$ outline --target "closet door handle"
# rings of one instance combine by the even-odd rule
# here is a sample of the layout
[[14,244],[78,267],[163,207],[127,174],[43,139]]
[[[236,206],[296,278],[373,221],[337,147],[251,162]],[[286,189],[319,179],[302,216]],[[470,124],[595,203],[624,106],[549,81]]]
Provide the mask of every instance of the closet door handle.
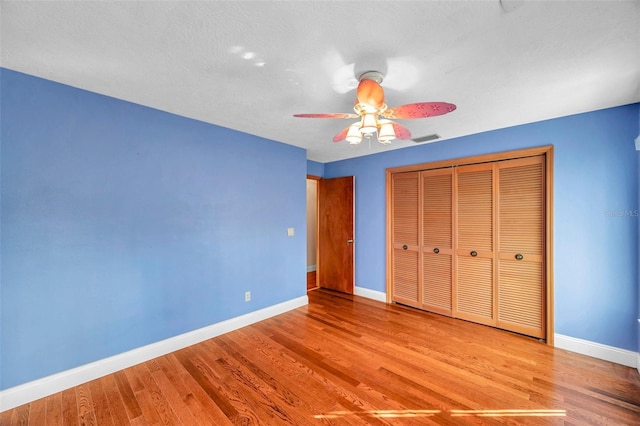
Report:
[[440,248],[434,248],[433,251],[435,254],[438,254],[440,250],[438,249]]
[[519,253],[515,255],[515,259],[518,260],[523,260],[524,256],[521,254]]
[[402,246],[403,251],[404,250],[407,250],[408,248],[408,247],[406,244]]
[[348,239],[347,242],[348,243],[350,244],[354,242],[354,240],[352,239]]
[[475,251],[471,251],[470,254],[472,257],[476,257],[478,253],[476,252],[478,251],[473,250]]

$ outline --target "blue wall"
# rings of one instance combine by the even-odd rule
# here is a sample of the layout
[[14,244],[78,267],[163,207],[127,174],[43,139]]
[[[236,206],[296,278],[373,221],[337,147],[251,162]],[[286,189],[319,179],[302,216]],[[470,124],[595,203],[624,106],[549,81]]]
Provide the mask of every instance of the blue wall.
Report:
[[310,175],[318,177],[324,177],[324,163],[321,163],[310,160],[307,160],[307,174]]
[[561,334],[630,350],[637,350],[638,278],[638,217],[617,214],[636,209],[639,203],[638,164],[633,142],[638,133],[639,104],[625,106],[509,128],[480,134],[326,164],[325,178],[354,175],[356,184],[356,286],[385,292],[385,168],[554,144],[554,200],[555,332]]
[[[640,269],[638,275],[638,312],[637,316],[638,320],[637,328],[638,332],[638,350],[640,353]],[[638,173],[637,177],[638,185],[638,210],[640,213],[640,149],[637,149],[636,153],[637,163],[637,169]],[[638,246],[639,246],[637,262],[640,266],[640,222],[638,225]],[[640,144],[640,111],[639,109],[638,118],[638,135],[636,139]],[[640,365],[638,365],[638,369],[640,372]]]
[[[14,72],[1,68],[1,257],[1,388],[4,389],[180,334],[306,294],[306,244],[304,231],[287,238],[287,227],[306,229],[305,202],[307,164],[304,150]],[[252,291],[252,302],[244,302],[244,291]]]

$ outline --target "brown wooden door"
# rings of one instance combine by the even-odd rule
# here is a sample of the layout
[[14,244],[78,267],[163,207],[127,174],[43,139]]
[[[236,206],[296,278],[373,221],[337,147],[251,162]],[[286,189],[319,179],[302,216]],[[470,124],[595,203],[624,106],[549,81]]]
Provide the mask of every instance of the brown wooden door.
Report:
[[422,269],[422,308],[449,316],[452,316],[453,248],[453,173],[452,168],[429,170],[421,172],[422,188],[422,240],[421,247]]
[[550,256],[552,232],[552,149],[546,148],[527,150],[492,156],[484,156],[387,170],[388,205],[387,300],[544,339],[553,344],[553,283]]
[[346,293],[353,294],[354,288],[354,237],[355,233],[354,222],[354,176],[337,178],[320,179],[318,189],[318,249],[317,284],[321,287]]
[[495,283],[494,276],[494,249],[493,164],[488,163],[458,167],[456,175],[457,205],[456,213],[457,223],[456,273],[457,281],[453,316],[488,325],[496,325]]
[[391,198],[392,204],[392,301],[418,307],[420,303],[419,278],[419,198],[420,172],[415,172],[394,174],[392,178]]
[[498,327],[540,338],[545,337],[545,296],[544,251],[545,183],[544,156],[537,156],[498,163],[497,215],[498,219],[498,257],[497,262],[498,280]]

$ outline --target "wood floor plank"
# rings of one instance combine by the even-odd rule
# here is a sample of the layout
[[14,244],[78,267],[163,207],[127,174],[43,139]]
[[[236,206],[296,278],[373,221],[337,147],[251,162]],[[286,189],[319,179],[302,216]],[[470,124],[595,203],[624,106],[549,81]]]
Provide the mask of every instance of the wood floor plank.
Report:
[[96,424],[102,426],[111,426],[114,424],[106,394],[102,386],[102,380],[98,379],[92,381],[87,384],[91,393],[92,400],[95,418],[96,418]]
[[11,416],[10,421],[12,424],[19,425],[27,426],[29,422],[31,404],[25,404],[14,411],[13,415]]
[[[254,398],[258,403],[267,404],[278,415],[279,421],[285,424],[308,424],[307,419],[297,416],[297,409],[304,403],[301,399],[287,389],[280,389],[274,378],[257,364],[251,361],[240,352],[236,350],[223,339],[214,342],[210,340],[205,344],[210,348],[214,345],[225,354],[215,361],[234,377],[235,381],[243,384],[253,390]],[[292,413],[291,417],[287,412]]]
[[[125,371],[117,371],[114,375],[118,390],[127,412],[128,419],[134,419],[141,416],[142,412],[134,393]],[[135,366],[131,368],[137,368]]]
[[97,421],[94,410],[93,401],[89,385],[86,384],[75,387],[78,415],[78,423],[81,425],[97,425]]
[[126,408],[118,387],[115,374],[110,374],[100,379],[107,399],[108,400],[110,412],[115,425],[125,425],[130,423]]
[[265,385],[247,371],[236,364],[232,365],[230,357],[225,357],[225,353],[218,348],[209,347],[199,353],[202,360],[208,364],[218,380],[215,385],[219,393],[229,400],[239,414],[238,421],[275,425],[289,425],[293,424],[277,401],[268,399],[264,394]]
[[[153,416],[154,420],[153,423],[164,424],[182,424],[180,420],[173,411],[169,402],[154,379],[151,372],[148,368],[147,363],[143,363],[131,368],[132,375],[136,375],[138,379],[144,387],[136,392],[136,397],[140,402],[141,407],[146,407],[146,412],[143,408],[145,415],[145,419],[148,419],[147,414],[151,411],[155,411],[157,418]],[[146,402],[143,406],[142,402],[143,397]]]
[[30,408],[28,422],[27,424],[32,425],[42,425],[46,424],[46,399],[42,398],[31,403]]
[[76,395],[75,388],[71,388],[62,392],[62,421],[63,425],[67,426],[74,426],[79,425],[78,410],[77,400]]
[[198,424],[198,423],[189,408],[184,402],[174,385],[162,371],[154,371],[151,374],[159,392],[158,398],[162,398],[166,400],[168,409],[170,409],[174,418],[181,424],[188,425]]
[[9,425],[13,422],[11,422],[11,418],[14,414],[14,410],[8,410],[1,413],[0,414],[0,425],[4,426],[5,425]]
[[202,423],[206,424],[226,426],[233,424],[220,407],[209,396],[192,375],[185,369],[183,364],[177,359],[185,350],[178,351],[163,358],[176,373],[188,391],[186,398],[190,405],[196,404],[202,407],[202,410],[211,421]]
[[228,397],[225,392],[221,390],[219,385],[223,380],[214,374],[210,367],[199,357],[192,353],[193,349],[189,347],[190,351],[184,350],[176,353],[176,357],[198,384],[206,393],[216,406],[218,406],[227,418],[233,422],[239,421],[243,417]]
[[145,373],[144,364],[140,364],[125,370],[127,378],[131,384],[131,389],[141,414],[135,418],[141,417],[150,425],[161,425],[163,422],[160,415],[156,409],[152,395],[152,391],[147,391],[147,390],[140,376]]
[[157,363],[159,370],[153,372],[152,375],[157,383],[162,392],[166,395],[174,411],[184,424],[211,424],[214,418],[208,415],[187,385],[185,384],[169,362],[170,356],[158,358]]
[[[328,391],[330,384],[322,377],[298,362],[295,358],[280,350],[278,345],[271,341],[264,335],[256,330],[245,329],[238,333],[235,339],[229,339],[229,344],[239,348],[243,348],[243,356],[260,367],[267,375],[271,376],[274,388],[278,389],[282,398],[294,401],[298,399],[306,404],[308,410],[313,413],[320,412],[324,409],[333,407],[336,403],[332,392]],[[279,380],[278,377],[286,377],[286,380]]]
[[46,425],[57,426],[62,425],[62,393],[58,393],[46,397]]
[[640,425],[640,374],[634,369],[551,347],[535,339],[398,305],[389,305],[369,299],[320,289],[309,292],[309,305],[245,327],[0,414],[0,425],[34,424],[55,425],[79,424],[114,425],[303,425],[449,425],[471,424],[492,425]]

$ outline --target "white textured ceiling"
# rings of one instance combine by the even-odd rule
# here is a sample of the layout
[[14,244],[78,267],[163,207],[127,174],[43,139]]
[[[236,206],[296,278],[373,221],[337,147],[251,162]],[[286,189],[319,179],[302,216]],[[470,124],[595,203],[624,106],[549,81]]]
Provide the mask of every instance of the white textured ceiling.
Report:
[[385,73],[383,85],[389,106],[426,101],[443,101],[456,104],[459,109],[445,116],[399,121],[417,137],[438,133],[442,144],[451,138],[526,123],[632,103],[640,101],[640,1],[475,1],[257,1],[37,2],[1,1],[1,66],[106,95],[305,148],[311,160],[325,162],[365,155],[385,150],[414,146],[414,141],[396,141],[389,147],[332,143],[332,136],[352,122],[339,119],[293,119],[293,113],[352,112],[356,75],[371,69]]

